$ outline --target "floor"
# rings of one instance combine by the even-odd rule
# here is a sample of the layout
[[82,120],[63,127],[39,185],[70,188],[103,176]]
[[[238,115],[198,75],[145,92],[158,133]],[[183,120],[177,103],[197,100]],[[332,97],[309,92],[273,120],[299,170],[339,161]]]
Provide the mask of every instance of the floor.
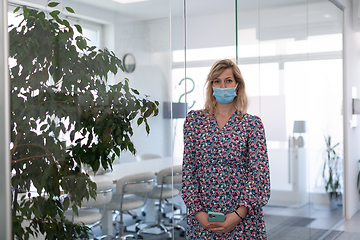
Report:
[[334,230],[350,232],[355,232],[359,233],[359,237],[360,235],[360,211],[358,211],[351,219],[346,221],[346,220],[343,221],[334,228]]
[[303,217],[315,219],[309,225],[310,228],[321,229],[330,229],[336,225],[342,218],[342,208],[340,207],[335,210],[331,210],[324,206],[314,206],[308,204],[298,208],[284,207],[277,207],[265,206],[263,209],[265,215],[274,215],[299,217]]
[[341,205],[337,210],[331,210],[324,206],[311,206],[307,205],[300,208],[292,208],[274,207],[268,206],[264,207],[264,214],[268,215],[295,216],[313,218],[314,220],[309,224],[308,228],[319,229],[327,229],[326,233],[317,240],[321,240],[360,240],[360,210],[349,220],[345,220],[343,217],[342,209]]
[[[360,240],[360,211],[347,221],[342,216],[342,209],[341,205],[337,210],[331,210],[326,207],[306,205],[304,207],[298,208],[275,207],[269,206],[264,207],[265,220],[269,216],[268,221],[276,220],[276,216],[297,217],[311,220],[309,224],[303,226],[305,229],[314,232],[303,236],[296,239],[302,239],[306,240],[310,239],[323,240]],[[156,240],[168,239],[166,235],[144,234],[143,239]],[[184,237],[180,237],[179,230],[175,230],[173,239],[178,240],[186,239]],[[130,225],[136,222],[129,216],[125,216],[125,221]],[[269,229],[273,227],[276,223],[271,222],[267,224]],[[296,238],[287,238],[285,234],[279,234],[285,236],[280,239],[291,240]],[[141,216],[141,212],[136,211],[140,217]],[[184,221],[183,223],[184,227],[186,224]],[[313,235],[312,238],[308,236]]]

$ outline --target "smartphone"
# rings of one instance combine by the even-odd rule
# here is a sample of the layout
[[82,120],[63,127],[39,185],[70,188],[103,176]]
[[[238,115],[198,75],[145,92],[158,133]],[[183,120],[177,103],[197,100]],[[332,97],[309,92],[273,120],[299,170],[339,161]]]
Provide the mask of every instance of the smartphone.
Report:
[[223,222],[225,221],[225,217],[223,213],[217,212],[208,212],[208,221],[211,222]]

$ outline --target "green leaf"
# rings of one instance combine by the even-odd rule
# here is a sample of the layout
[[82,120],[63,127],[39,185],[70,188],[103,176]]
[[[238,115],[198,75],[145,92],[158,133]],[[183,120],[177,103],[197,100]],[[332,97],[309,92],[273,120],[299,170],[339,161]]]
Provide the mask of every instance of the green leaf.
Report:
[[43,12],[41,12],[38,14],[39,18],[44,19],[45,19],[45,13]]
[[[79,33],[82,34],[82,27],[80,25],[76,24],[74,25]],[[91,51],[91,50],[90,49],[90,51]]]
[[143,120],[143,118],[138,118],[137,123],[138,126],[142,124]]
[[61,22],[67,27],[70,28],[70,23],[66,20],[65,19]]
[[60,13],[60,11],[59,10],[55,10],[51,12],[50,11],[50,15],[54,18],[57,18]]
[[150,108],[147,110],[146,111],[144,114],[144,117],[147,118],[152,114],[153,110]]
[[121,152],[119,148],[114,148],[114,151],[117,156],[120,156],[120,152]]
[[40,129],[42,131],[44,131],[48,126],[49,125],[43,124]]
[[148,135],[150,132],[150,127],[147,122],[145,122],[146,126],[146,131]]
[[136,151],[132,142],[129,142],[128,145],[128,147],[131,153],[132,152],[134,155],[136,152]]
[[92,52],[88,55],[92,58],[96,56],[96,52]]
[[131,88],[131,89],[135,94],[139,95],[139,92],[135,89]]
[[64,201],[63,202],[63,207],[64,209],[68,209],[70,204],[70,200],[69,197],[65,197]]
[[66,10],[71,13],[75,13],[75,12],[72,8],[68,7],[65,7]]
[[87,45],[87,44],[86,40],[82,39],[84,38],[78,37],[75,39],[77,40],[76,43],[79,48],[79,49],[83,50],[86,49]]
[[51,2],[47,5],[50,7],[55,7],[59,5],[59,3],[57,2]]
[[70,136],[70,140],[73,141],[74,141],[76,130],[72,130],[74,131],[71,131]]

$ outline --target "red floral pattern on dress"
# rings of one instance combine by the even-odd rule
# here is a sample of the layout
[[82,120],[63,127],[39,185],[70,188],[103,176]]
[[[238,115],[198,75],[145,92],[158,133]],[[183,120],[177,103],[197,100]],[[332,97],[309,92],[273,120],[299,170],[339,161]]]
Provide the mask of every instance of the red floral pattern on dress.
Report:
[[[241,118],[236,111],[231,117],[221,131],[218,126],[215,117],[210,118],[209,113],[202,111],[189,111],[184,126],[184,146],[182,188],[181,195],[188,209],[188,214],[186,237],[193,240],[206,239],[237,239],[252,240],[267,239],[262,207],[267,204],[270,194],[270,184],[269,167],[264,127],[259,117],[246,114]],[[194,216],[199,211],[216,211],[227,214],[236,210],[240,206],[246,206],[249,210],[245,220],[238,224],[234,230],[228,233],[216,233],[203,229]]]

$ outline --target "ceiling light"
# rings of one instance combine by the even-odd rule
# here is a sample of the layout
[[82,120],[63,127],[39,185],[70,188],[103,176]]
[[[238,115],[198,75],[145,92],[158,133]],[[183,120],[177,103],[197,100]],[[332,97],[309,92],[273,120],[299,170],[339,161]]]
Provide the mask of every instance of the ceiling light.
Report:
[[118,2],[124,4],[133,3],[147,1],[149,0],[114,0],[112,1]]

